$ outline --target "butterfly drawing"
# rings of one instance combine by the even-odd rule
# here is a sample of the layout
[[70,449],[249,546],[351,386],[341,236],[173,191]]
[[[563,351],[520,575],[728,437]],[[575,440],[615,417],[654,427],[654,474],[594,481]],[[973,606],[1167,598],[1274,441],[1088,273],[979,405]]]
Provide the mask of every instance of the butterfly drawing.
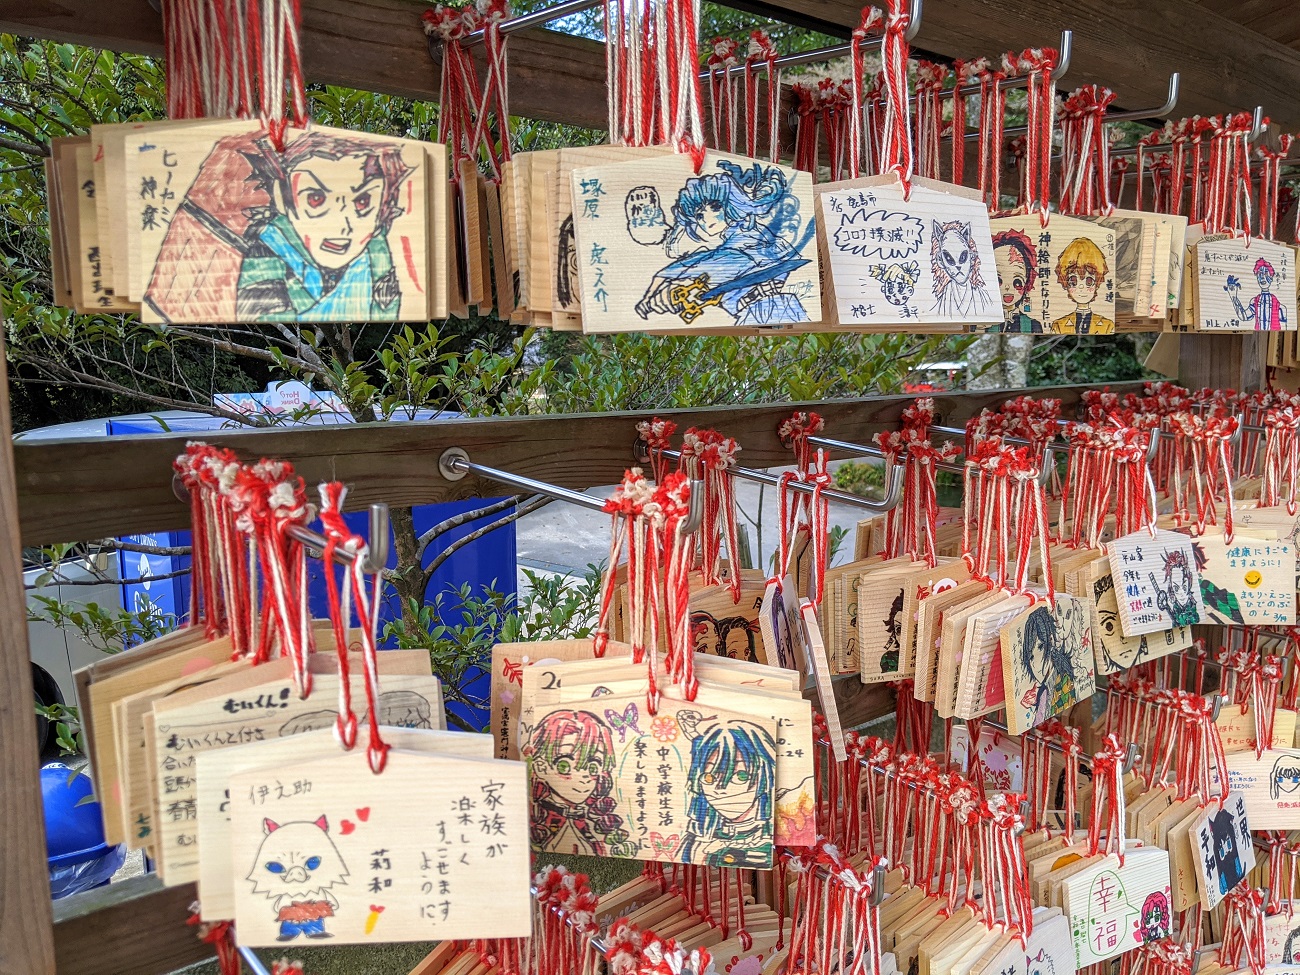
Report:
[[666,837],[656,831],[650,831],[649,835],[652,848],[656,855],[670,857],[675,855],[681,841],[680,834],[672,834]]
[[637,705],[633,703],[629,703],[621,715],[613,709],[605,709],[605,716],[612,729],[618,732],[620,744],[624,743],[628,731],[633,730],[637,736],[644,734],[638,727],[639,712]]
[[503,658],[503,674],[506,681],[522,685],[522,674],[523,666],[522,661],[518,663],[511,662],[508,658]]

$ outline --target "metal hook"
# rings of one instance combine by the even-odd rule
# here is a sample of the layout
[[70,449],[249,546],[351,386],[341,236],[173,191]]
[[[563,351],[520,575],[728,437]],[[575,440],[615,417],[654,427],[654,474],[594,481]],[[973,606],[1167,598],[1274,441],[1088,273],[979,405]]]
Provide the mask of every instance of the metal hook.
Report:
[[[1038,480],[1039,485],[1045,486],[1049,483],[1054,464],[1053,451],[1068,452],[1068,446],[1049,442],[1044,445]],[[966,430],[958,428],[941,426],[931,426],[929,430],[955,439],[959,438],[964,440],[967,434]],[[1004,442],[1027,446],[1034,446],[1031,442],[1022,438],[998,435]]]
[[[390,549],[390,512],[387,503],[377,503],[370,506],[369,515],[367,555],[362,566],[364,572],[373,575],[380,573],[386,568]],[[327,542],[326,537],[301,525],[292,524],[286,530],[286,534],[308,548],[313,557],[322,558]],[[174,474],[172,480],[172,491],[178,499],[188,504],[191,497],[179,474]],[[343,565],[351,565],[354,558],[352,553],[342,548],[335,548],[333,560]]]
[[872,872],[872,888],[869,900],[871,906],[878,907],[884,900],[884,888],[885,878],[888,871],[887,863],[882,862],[875,865]]
[[1173,72],[1169,78],[1167,98],[1162,106],[1150,109],[1140,109],[1108,113],[1103,120],[1107,124],[1123,121],[1136,120],[1167,116],[1173,112],[1177,104],[1180,87],[1180,72]]
[[[468,453],[461,447],[450,447],[438,459],[439,472],[447,481],[458,481],[471,474],[534,493],[540,494],[595,511],[605,511],[604,499],[499,469],[471,462]],[[685,533],[694,532],[700,525],[703,515],[703,486],[700,480],[691,480],[688,513],[687,518],[680,529]]]
[[[1052,74],[1053,82],[1059,82],[1068,72],[1072,58],[1072,30],[1062,30],[1058,47],[1058,63]],[[1028,87],[1028,75],[998,81],[998,90],[1011,90]],[[941,93],[942,98],[956,94],[966,96],[980,94],[980,83],[972,83]]]
[[[899,465],[892,465],[887,471],[884,498],[878,501],[832,489],[821,489],[820,496],[824,499],[882,514],[894,509],[901,502],[905,470]],[[758,483],[774,486],[781,485],[781,477],[775,474],[734,465],[726,469],[732,476]],[[802,493],[811,494],[817,491],[817,486],[809,482],[793,480],[786,482],[791,489]],[[639,463],[648,463],[648,448],[643,440],[638,439],[634,445],[634,455]],[[682,452],[675,450],[663,450],[662,455],[672,459],[679,459]]]
[[1262,105],[1254,108],[1252,119],[1252,128],[1249,137],[1249,141],[1254,141],[1266,131],[1268,126],[1264,119],[1263,109]]
[[1134,742],[1129,744],[1126,752],[1122,770],[1125,775],[1131,772],[1136,766],[1141,757],[1138,745]]
[[[773,65],[777,70],[806,64],[824,62],[852,54],[852,45],[847,43],[775,58]],[[919,32],[923,10],[923,0],[909,0],[909,25],[905,33],[906,40],[909,44]],[[875,50],[883,44],[884,34],[879,37],[866,38],[859,46],[860,51]],[[724,70],[727,77],[736,72],[745,70],[743,64],[735,64]],[[699,73],[700,79],[708,79],[714,72],[707,70]]]

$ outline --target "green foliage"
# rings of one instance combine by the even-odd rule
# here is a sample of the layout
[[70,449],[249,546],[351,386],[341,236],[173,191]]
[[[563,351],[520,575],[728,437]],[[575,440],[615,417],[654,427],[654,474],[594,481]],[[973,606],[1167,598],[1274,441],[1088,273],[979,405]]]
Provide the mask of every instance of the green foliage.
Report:
[[85,739],[80,720],[79,708],[60,704],[52,704],[47,706],[37,705],[35,709],[37,715],[46,719],[54,725],[57,743],[60,747],[60,756],[65,757],[85,754]]
[[64,602],[51,597],[34,594],[33,598],[43,608],[37,612],[29,608],[28,622],[46,622],[60,628],[71,628],[89,645],[106,654],[117,653],[130,646],[156,638],[176,628],[178,620],[174,615],[164,613],[151,604],[144,610],[128,610],[113,606],[102,606],[97,603]]
[[879,497],[884,485],[884,469],[882,465],[855,461],[844,461],[834,471],[834,481],[836,488],[864,497]]
[[1154,336],[1131,332],[1105,336],[1061,336],[1037,341],[1029,363],[1028,380],[1030,386],[1116,382],[1164,378],[1145,369],[1143,361],[1150,350]]
[[542,411],[549,413],[687,408],[710,405],[813,400],[897,391],[914,364],[936,356],[957,356],[971,339],[961,336],[813,334],[777,337],[695,336],[632,334],[583,337],[566,357],[556,360],[554,381],[545,384]]
[[593,633],[598,613],[602,568],[591,563],[583,577],[541,575],[525,568],[526,590],[522,595],[507,595],[488,584],[477,594],[466,584],[436,595],[432,602],[413,601],[402,616],[385,625],[384,637],[400,649],[428,649],[434,673],[442,681],[447,698],[478,707],[487,704],[464,693],[470,668],[486,668],[493,645],[498,642],[522,642],[589,637]]

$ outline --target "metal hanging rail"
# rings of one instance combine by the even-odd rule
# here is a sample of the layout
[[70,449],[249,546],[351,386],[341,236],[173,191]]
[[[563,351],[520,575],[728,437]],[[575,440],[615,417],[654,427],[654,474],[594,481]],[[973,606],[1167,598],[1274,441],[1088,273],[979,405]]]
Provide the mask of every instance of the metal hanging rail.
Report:
[[[852,48],[851,44],[845,43],[811,51],[783,56],[774,60],[774,66],[777,70],[808,64],[828,61],[851,54]],[[923,11],[923,0],[909,0],[909,24],[904,36],[909,44],[919,32]],[[860,46],[861,51],[877,50],[883,44],[883,35],[865,39]],[[727,68],[725,72],[728,77],[735,72],[743,71],[744,64],[736,64]],[[714,72],[701,71],[699,77],[703,79],[709,78]]]
[[[822,489],[821,498],[878,513],[887,512],[897,507],[902,497],[904,472],[902,466],[890,464],[886,470],[886,492],[883,500],[877,501],[833,489]],[[733,465],[726,470],[735,477],[766,485],[777,486],[781,484],[780,475]],[[786,482],[791,489],[808,494],[814,493],[817,489],[815,485],[805,481],[793,480]],[[648,448],[643,440],[638,439],[634,446],[634,455],[639,463],[647,463],[649,457]],[[672,459],[680,459],[682,453],[678,450],[663,450],[662,455]],[[693,490],[692,500],[696,497]]]
[[[1141,757],[1139,746],[1135,743],[1129,743],[1126,750],[1124,763],[1122,771],[1126,774],[1132,771],[1136,766]],[[1012,735],[1006,726],[988,718],[982,718],[983,726],[992,728],[1010,737],[1025,737]],[[1064,747],[1058,743],[1049,739],[1044,739],[1045,743],[1051,751],[1064,756],[1066,753]],[[1082,753],[1076,758],[1082,763],[1091,766],[1093,757],[1086,753]],[[1024,734],[1031,734],[1036,729],[1031,729]]]
[[[383,502],[370,505],[368,531],[367,554],[362,566],[364,573],[375,575],[386,569],[390,547],[389,539],[390,519],[389,506]],[[285,530],[288,536],[306,546],[314,557],[321,559],[328,542],[324,535],[300,525],[292,524]],[[172,482],[173,492],[178,499],[188,504],[190,500],[190,495],[179,475],[174,475]],[[334,562],[346,566],[351,566],[355,559],[353,553],[337,546],[333,552]]]
[[[861,456],[885,457],[884,451],[877,446],[868,445],[818,436],[807,436],[807,442],[815,446]],[[961,475],[966,471],[963,464],[947,462],[935,462],[934,466],[938,469]]]
[[[472,462],[467,452],[458,446],[446,449],[438,460],[439,473],[448,481],[459,481],[471,473],[480,477],[596,511],[605,511],[604,499],[506,471]],[[689,500],[688,517],[681,529],[688,534],[698,529],[703,517],[703,497],[702,482],[692,479]]]
[[[1173,148],[1171,143],[1161,143],[1156,145],[1146,146],[1133,146],[1113,148],[1108,152],[1111,157],[1136,155],[1141,148],[1150,151]],[[1252,128],[1247,140],[1254,142],[1268,129],[1264,121],[1262,106],[1256,106],[1252,114]]]
[[[1058,63],[1052,74],[1053,81],[1057,82],[1067,74],[1072,60],[1072,30],[1062,30],[1058,47]],[[967,96],[979,94],[982,87],[977,83],[973,83],[942,92],[940,97],[945,98],[957,94]],[[1003,80],[998,83],[999,90],[1010,90],[1028,87],[1028,75]]]
[[[1177,104],[1180,87],[1180,76],[1177,71],[1170,75],[1167,98],[1164,104],[1156,108],[1121,111],[1107,114],[1102,124],[1110,124],[1123,121],[1142,120],[1166,116],[1173,112]],[[1004,129],[1003,136],[1015,136],[1027,134],[1028,126],[1017,126]],[[966,132],[965,137],[968,141],[978,139],[980,133],[976,130]],[[1051,158],[1060,159],[1059,154]]]
[[[1053,451],[1065,452],[1069,449],[1067,445],[1049,442],[1044,446],[1044,450],[1039,479],[1040,483],[1046,484],[1049,478],[1053,463],[1053,459],[1051,455]],[[959,438],[964,440],[968,433],[965,429],[933,425],[928,428],[933,433],[937,433],[955,439]],[[1031,441],[1018,437],[989,434],[989,436],[998,436],[1003,442],[1025,446],[1035,446]]]

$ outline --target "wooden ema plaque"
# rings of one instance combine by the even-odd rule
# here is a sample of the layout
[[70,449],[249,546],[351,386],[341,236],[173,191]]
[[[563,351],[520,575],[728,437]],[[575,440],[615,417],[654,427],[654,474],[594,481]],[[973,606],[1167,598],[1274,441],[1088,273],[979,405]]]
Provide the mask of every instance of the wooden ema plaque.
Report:
[[1067,595],[1057,594],[1054,603],[1035,606],[1001,628],[1002,670],[1008,726],[1012,734],[1019,735],[1091,696],[1095,689],[1095,667],[1090,616],[1084,601]]
[[302,938],[353,944],[467,938],[529,937],[531,929],[527,778],[524,763],[467,759],[393,749],[381,775],[372,773],[364,750],[315,761],[290,762],[231,775],[231,855],[235,886],[235,919],[242,945],[269,946]]
[[1165,850],[1131,846],[1127,849],[1123,866],[1114,854],[1088,861],[1088,865],[1061,882],[1064,910],[1069,918],[1077,968],[1104,961],[1141,945],[1168,936],[1171,930],[1169,854]]
[[[154,704],[150,742],[158,806],[155,812],[155,837],[165,883],[170,886],[197,880],[199,860],[195,756],[202,752],[333,727],[338,713],[339,679],[336,673],[314,673],[312,696],[300,699],[289,673],[289,660],[281,659]],[[443,717],[440,683],[428,673],[428,655],[423,651],[389,651],[377,657],[383,684],[378,701],[381,724],[415,728],[442,728]],[[358,666],[350,674],[352,698],[359,723],[365,723],[365,682]],[[318,666],[333,667],[338,663],[327,657]]]
[[817,201],[833,294],[833,324],[879,327],[905,331],[916,325],[962,325],[1001,322],[1002,316],[997,295],[997,280],[987,207],[978,199],[944,192],[927,185],[914,185],[906,202],[900,182],[892,175],[818,186]]
[[995,260],[1001,287],[1004,324],[992,330],[1026,333],[1087,334],[1113,334],[1115,330],[1115,236],[1113,230],[1082,220],[1054,214],[1045,228],[1036,215],[1001,217],[990,220]]
[[580,704],[535,707],[522,750],[528,760],[533,784],[531,819],[533,848],[542,853],[572,853],[660,861],[768,869],[773,853],[777,725],[772,719],[731,712],[699,701],[686,703],[663,697],[655,715],[647,714],[644,694],[609,693]]
[[811,178],[807,173],[744,158],[708,153],[698,175],[688,156],[676,155],[572,170],[572,199],[584,331],[604,332],[788,326],[815,321],[821,316]]
[[1265,240],[1229,237],[1221,240],[1202,239],[1194,249],[1196,329],[1200,331],[1279,331],[1296,329],[1296,284],[1295,251],[1288,246]]
[[1243,794],[1230,792],[1221,806],[1212,802],[1190,830],[1197,884],[1202,906],[1208,910],[1215,908],[1231,890],[1244,880],[1253,868],[1256,860],[1247,817],[1246,803]]
[[[272,739],[231,748],[213,750],[196,756],[196,773],[199,849],[209,851],[207,855],[200,854],[199,890],[202,918],[206,921],[234,919],[235,878],[230,858],[224,854],[232,845],[229,781],[232,775],[260,768],[337,756],[343,751],[332,729],[322,729],[286,738]],[[397,749],[467,758],[492,759],[492,738],[488,735],[432,730],[383,727],[382,736],[385,743]],[[356,748],[365,751],[368,729],[359,732]]]
[[1115,583],[1121,629],[1125,638],[1155,633],[1177,626],[1189,626],[1205,620],[1205,610],[1191,539],[1182,534],[1161,529],[1152,536],[1150,532],[1141,531],[1113,540],[1108,546],[1111,571]]
[[[811,846],[816,842],[814,776],[814,739],[811,705],[798,691],[756,687],[752,682],[725,684],[701,678],[698,700],[737,713],[752,713],[772,720],[776,726],[775,763],[774,837],[777,845],[789,847]],[[547,704],[565,704],[599,711],[608,695],[644,695],[647,689],[644,678],[625,681],[592,683],[590,672],[585,680],[571,673],[551,695],[541,690]],[[626,707],[622,716],[612,711],[604,716],[617,728],[628,720],[629,712]],[[684,695],[677,686],[664,686],[664,697],[685,702]],[[544,686],[547,681],[543,673],[540,682]]]

